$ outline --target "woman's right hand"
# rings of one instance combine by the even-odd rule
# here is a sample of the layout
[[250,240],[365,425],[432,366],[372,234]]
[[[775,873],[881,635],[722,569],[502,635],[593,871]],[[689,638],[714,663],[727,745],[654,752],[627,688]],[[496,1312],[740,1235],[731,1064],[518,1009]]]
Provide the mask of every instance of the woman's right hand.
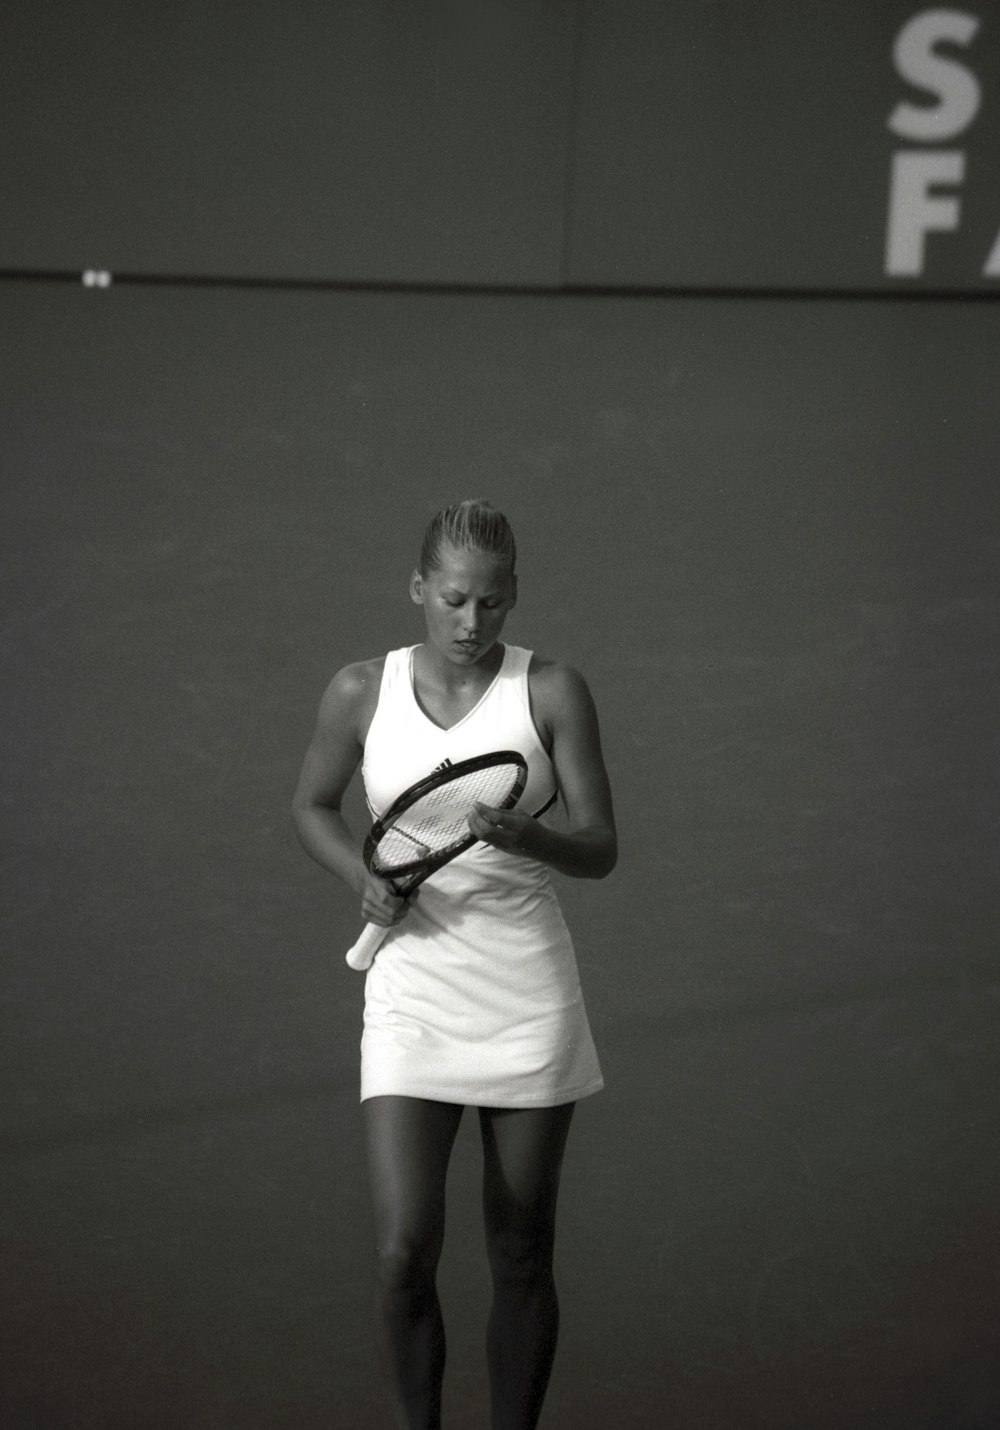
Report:
[[391,927],[403,919],[408,912],[411,904],[418,896],[418,889],[405,898],[395,894],[388,882],[366,871],[362,892],[361,912],[366,921],[385,927]]

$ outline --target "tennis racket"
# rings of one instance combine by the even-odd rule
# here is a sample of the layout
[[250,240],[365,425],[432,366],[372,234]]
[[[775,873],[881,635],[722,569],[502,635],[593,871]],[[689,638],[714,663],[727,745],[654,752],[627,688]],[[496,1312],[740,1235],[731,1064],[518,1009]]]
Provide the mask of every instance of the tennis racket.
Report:
[[[387,881],[398,896],[406,897],[433,873],[477,842],[467,820],[477,801],[499,809],[512,809],[525,788],[528,766],[520,753],[504,749],[448,765],[406,789],[373,825],[363,848],[363,859],[370,872]],[[360,971],[367,969],[391,928],[369,922],[345,957],[350,967]]]

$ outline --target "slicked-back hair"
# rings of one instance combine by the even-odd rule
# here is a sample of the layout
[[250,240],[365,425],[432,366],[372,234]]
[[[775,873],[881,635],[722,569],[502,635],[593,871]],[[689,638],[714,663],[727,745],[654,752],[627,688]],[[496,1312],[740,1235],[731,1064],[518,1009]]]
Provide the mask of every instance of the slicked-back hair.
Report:
[[420,557],[420,571],[425,576],[441,567],[440,550],[443,544],[450,544],[459,549],[480,551],[508,564],[513,575],[516,559],[516,548],[513,533],[505,516],[487,501],[471,498],[443,509],[433,517],[424,534]]

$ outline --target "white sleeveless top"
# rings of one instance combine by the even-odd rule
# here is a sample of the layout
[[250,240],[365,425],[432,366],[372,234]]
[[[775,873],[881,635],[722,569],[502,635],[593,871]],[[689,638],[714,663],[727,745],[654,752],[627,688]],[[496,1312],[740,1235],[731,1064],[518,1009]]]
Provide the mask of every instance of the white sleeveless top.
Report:
[[[474,1105],[514,1107],[557,1105],[594,1093],[604,1085],[580,990],[575,953],[545,865],[480,843],[425,881],[407,917],[389,933],[366,977],[361,1098],[392,1094]],[[374,814],[382,813],[403,790],[441,764],[498,749],[519,749],[528,764],[527,785],[517,807],[534,814],[548,806],[557,791],[554,771],[531,718],[527,674],[532,652],[506,645],[500,671],[473,710],[446,731],[434,723],[417,704],[412,681],[413,646],[387,654],[376,712],[366,739],[362,771],[367,799]]]

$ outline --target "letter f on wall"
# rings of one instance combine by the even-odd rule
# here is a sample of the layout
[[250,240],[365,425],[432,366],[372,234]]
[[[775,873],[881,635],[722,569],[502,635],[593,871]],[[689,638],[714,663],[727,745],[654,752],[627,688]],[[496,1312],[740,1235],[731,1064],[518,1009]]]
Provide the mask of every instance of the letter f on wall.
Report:
[[960,215],[960,200],[954,195],[933,195],[932,186],[943,184],[959,185],[964,177],[965,157],[962,151],[902,151],[893,156],[885,261],[885,272],[891,276],[918,276],[923,272],[926,234],[932,231],[951,231],[958,228]]

